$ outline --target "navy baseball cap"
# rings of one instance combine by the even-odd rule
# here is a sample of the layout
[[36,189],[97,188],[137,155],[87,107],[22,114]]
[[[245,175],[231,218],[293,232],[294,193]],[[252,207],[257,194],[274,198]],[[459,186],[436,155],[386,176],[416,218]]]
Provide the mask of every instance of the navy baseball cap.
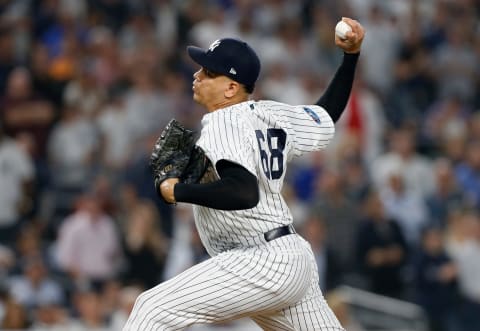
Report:
[[207,50],[193,46],[188,46],[187,51],[192,60],[201,66],[215,73],[227,76],[233,80],[250,87],[254,86],[260,72],[260,60],[255,52],[246,42],[232,38],[225,38],[214,41]]

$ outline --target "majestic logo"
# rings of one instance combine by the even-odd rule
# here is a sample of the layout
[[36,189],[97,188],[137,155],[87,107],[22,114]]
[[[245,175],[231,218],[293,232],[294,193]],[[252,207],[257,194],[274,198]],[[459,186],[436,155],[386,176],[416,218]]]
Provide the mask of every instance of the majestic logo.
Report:
[[229,72],[231,74],[236,75],[237,74],[236,70],[232,67]]
[[217,40],[215,41],[210,45],[208,49],[210,52],[214,50],[215,48],[219,46],[221,42],[220,40]]
[[317,113],[316,113],[311,109],[307,107],[303,107],[303,110],[312,117],[312,118],[317,124],[321,124],[321,121]]
[[169,172],[173,170],[173,164],[167,164],[160,172],[161,175],[164,176]]

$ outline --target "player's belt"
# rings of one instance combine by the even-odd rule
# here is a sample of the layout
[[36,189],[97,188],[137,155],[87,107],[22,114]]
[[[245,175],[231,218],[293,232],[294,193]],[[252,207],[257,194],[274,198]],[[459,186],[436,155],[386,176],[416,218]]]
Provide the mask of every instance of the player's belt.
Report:
[[295,234],[296,232],[293,226],[291,225],[287,225],[285,226],[279,227],[268,231],[264,233],[264,237],[267,242],[269,242],[280,237],[291,234]]

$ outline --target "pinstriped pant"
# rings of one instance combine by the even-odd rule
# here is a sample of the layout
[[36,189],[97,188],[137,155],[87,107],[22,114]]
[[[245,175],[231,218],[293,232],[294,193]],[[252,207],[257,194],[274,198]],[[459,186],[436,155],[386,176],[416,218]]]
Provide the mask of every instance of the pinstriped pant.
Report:
[[297,235],[288,235],[272,241],[262,246],[230,251],[220,254],[189,269],[177,276],[143,293],[137,298],[132,312],[123,331],[182,330],[193,324],[222,322],[249,316],[264,330],[339,331],[343,330],[333,313],[327,305],[318,286],[318,277],[312,252],[307,242]]

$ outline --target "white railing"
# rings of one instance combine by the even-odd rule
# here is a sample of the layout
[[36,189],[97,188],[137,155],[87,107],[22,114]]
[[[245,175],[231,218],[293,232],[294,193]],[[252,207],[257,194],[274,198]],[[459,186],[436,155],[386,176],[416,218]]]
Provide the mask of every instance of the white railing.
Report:
[[376,294],[348,286],[340,286],[336,291],[338,290],[345,302],[350,307],[350,311],[358,322],[367,330],[372,331],[428,331],[428,324],[425,313],[421,307],[412,303]]

